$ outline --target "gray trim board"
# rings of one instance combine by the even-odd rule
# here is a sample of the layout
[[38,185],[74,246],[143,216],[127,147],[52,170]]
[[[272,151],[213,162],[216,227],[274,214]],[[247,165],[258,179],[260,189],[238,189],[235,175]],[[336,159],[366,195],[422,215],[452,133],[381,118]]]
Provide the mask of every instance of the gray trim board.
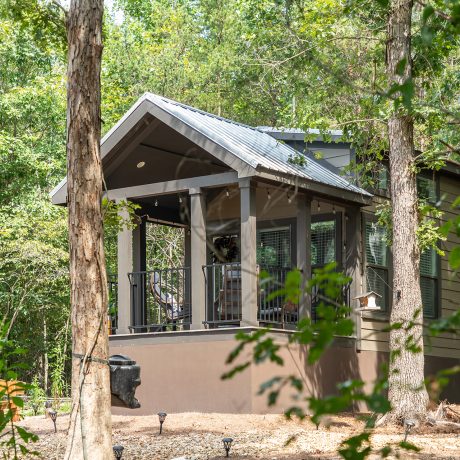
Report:
[[137,198],[181,192],[187,192],[191,189],[230,185],[238,182],[238,176],[236,172],[228,172],[224,173],[177,180],[172,180],[168,181],[115,189],[107,191],[106,196],[110,199]]

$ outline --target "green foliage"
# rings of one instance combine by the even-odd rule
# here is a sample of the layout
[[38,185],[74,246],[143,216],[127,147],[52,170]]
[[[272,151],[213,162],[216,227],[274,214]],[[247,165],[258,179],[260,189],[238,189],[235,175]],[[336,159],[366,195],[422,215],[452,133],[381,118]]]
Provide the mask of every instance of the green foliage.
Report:
[[28,397],[28,404],[31,408],[33,412],[33,415],[37,415],[46,398],[45,391],[41,387],[39,383],[39,379],[37,375],[33,379],[31,385],[30,383],[30,388],[27,393]]
[[18,408],[23,408],[24,404],[23,399],[15,395],[16,393],[12,390],[10,381],[14,381],[15,388],[24,392],[32,389],[31,385],[26,384],[18,381],[19,375],[27,365],[22,361],[26,350],[22,348],[18,348],[13,342],[7,339],[8,328],[8,324],[3,324],[0,330],[0,379],[6,383],[0,384],[0,400],[6,400],[7,404],[6,410],[0,411],[0,449],[5,460],[19,460],[19,455],[38,455],[38,453],[28,449],[28,443],[37,441],[38,437],[34,434],[19,426],[13,421],[14,413],[11,407],[10,403],[15,404]]

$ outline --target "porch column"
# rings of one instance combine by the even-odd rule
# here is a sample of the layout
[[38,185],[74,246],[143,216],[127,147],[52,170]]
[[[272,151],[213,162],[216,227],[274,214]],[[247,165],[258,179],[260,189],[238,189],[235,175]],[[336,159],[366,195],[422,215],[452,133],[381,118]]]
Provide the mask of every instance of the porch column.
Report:
[[307,282],[311,277],[311,198],[303,194],[297,194],[297,201],[296,240],[297,267],[301,272],[302,293],[299,300],[299,318],[310,316],[311,312],[311,297],[305,288]]
[[[345,255],[344,266],[346,275],[352,278],[349,293],[350,308],[357,308],[357,301],[352,299],[367,290],[363,285],[363,275],[362,254],[360,250],[363,246],[361,239],[362,232],[361,225],[361,213],[359,207],[350,206],[345,209],[345,222],[344,229]],[[361,314],[351,314],[355,322],[356,346],[358,352],[361,348]]]
[[184,298],[187,311],[190,312],[191,300],[191,281],[190,270],[192,257],[191,256],[191,234],[190,227],[187,227],[184,232],[184,267],[188,269],[185,273],[184,287],[185,289]]
[[[145,293],[145,287],[148,282],[148,280],[146,276],[139,274],[134,278],[134,282],[137,286],[135,290],[130,285],[131,293],[131,324],[137,326],[147,324],[147,315]],[[132,264],[133,266],[132,272],[146,272],[146,222],[143,221],[132,230],[133,258]],[[143,330],[137,329],[137,333]]]
[[258,276],[256,270],[256,191],[250,179],[243,179],[239,181],[240,193],[241,219],[241,276],[242,326],[258,326],[257,312],[258,308],[257,303],[257,292]]
[[190,189],[190,203],[191,213],[190,220],[191,224],[190,247],[191,260],[192,302],[192,322],[191,329],[200,329],[204,328],[203,322],[205,319],[205,310],[206,306],[205,297],[206,293],[204,276],[202,267],[206,264],[207,245],[206,240],[206,203],[204,194],[200,188]]
[[[118,232],[117,244],[118,288],[118,321],[117,334],[127,334],[130,332],[128,327],[131,322],[131,294],[130,283],[128,277],[128,273],[133,271],[133,238],[132,230],[124,228]],[[120,214],[124,220],[129,218],[127,210],[121,210]]]

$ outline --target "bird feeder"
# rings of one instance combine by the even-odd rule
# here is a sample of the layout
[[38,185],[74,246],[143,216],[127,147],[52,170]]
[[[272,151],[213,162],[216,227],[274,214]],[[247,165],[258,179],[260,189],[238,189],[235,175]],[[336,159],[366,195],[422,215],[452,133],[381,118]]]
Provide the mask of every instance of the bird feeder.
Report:
[[373,311],[380,311],[380,307],[376,304],[377,298],[381,298],[383,296],[373,291],[369,291],[371,292],[363,293],[353,299],[355,300],[359,300],[359,308],[356,310],[360,312]]

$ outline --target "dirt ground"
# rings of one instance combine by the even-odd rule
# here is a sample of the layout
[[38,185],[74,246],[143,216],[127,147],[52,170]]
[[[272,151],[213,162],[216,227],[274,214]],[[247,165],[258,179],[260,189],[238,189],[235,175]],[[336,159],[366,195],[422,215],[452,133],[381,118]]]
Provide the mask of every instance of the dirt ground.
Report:
[[[113,416],[113,443],[124,445],[123,460],[149,459],[158,460],[179,459],[183,460],[220,459],[224,457],[222,437],[230,437],[234,439],[229,457],[236,459],[296,460],[327,459],[338,458],[336,451],[343,440],[352,435],[360,432],[362,423],[350,415],[335,417],[329,421],[329,426],[320,426],[319,430],[309,421],[289,421],[279,415],[247,415],[224,414],[181,413],[168,415],[163,427],[163,435],[159,435],[158,416]],[[412,455],[402,452],[400,458],[441,459],[460,459],[460,433],[437,433],[425,428],[420,432],[411,434],[408,440],[422,449],[420,453]],[[34,446],[46,460],[62,459],[65,445],[69,416],[59,416],[57,420],[58,434],[54,433],[52,421],[41,416],[27,418],[20,423],[39,436],[39,440]],[[399,427],[386,427],[377,430],[372,438],[373,446],[376,450],[388,443],[399,443],[403,437],[403,429]]]

